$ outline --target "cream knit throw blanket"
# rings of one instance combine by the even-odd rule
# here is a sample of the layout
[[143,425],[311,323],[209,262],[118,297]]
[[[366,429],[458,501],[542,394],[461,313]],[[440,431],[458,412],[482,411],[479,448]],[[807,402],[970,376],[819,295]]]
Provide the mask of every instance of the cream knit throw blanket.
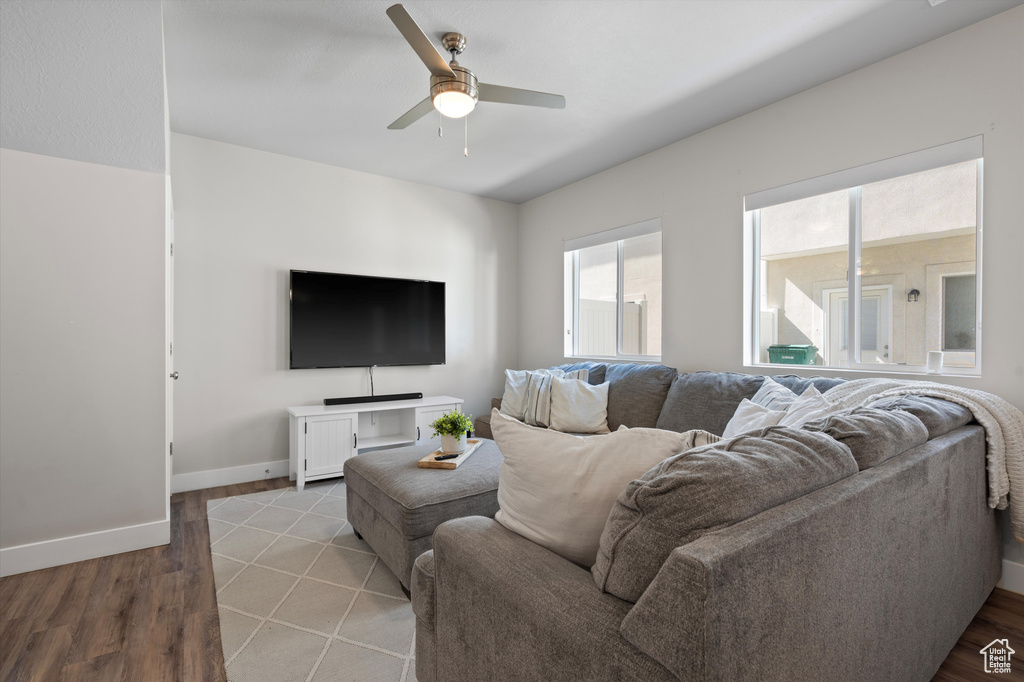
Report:
[[[939,398],[961,405],[970,410],[978,422],[985,428],[987,443],[988,503],[991,508],[1005,509],[1009,506],[1012,532],[1018,541],[1024,543],[1024,413],[998,396],[982,391],[925,381],[878,379],[859,379],[840,384],[824,392],[827,399],[846,408],[856,407],[868,401],[891,396],[911,394]],[[1017,503],[1010,507],[1011,500]]]

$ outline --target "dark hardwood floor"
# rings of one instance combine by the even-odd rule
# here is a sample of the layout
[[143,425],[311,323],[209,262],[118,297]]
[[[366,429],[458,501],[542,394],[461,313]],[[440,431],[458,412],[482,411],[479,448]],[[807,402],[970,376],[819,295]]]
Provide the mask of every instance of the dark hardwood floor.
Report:
[[139,682],[225,680],[206,514],[207,500],[289,486],[287,477],[172,495],[171,502],[171,542],[166,546],[126,553],[8,577],[0,579],[0,678],[3,682],[42,681],[135,681]]
[[[0,579],[0,681],[137,681],[141,682],[225,680],[206,514],[207,500],[289,486],[288,478],[280,478],[172,495],[171,543],[167,546],[106,557]],[[1003,680],[1024,680],[1024,596],[995,589],[936,674],[934,682],[980,682],[994,677],[983,672],[979,650],[994,639],[1008,637],[1019,653],[1013,658],[1013,674],[997,676]]]

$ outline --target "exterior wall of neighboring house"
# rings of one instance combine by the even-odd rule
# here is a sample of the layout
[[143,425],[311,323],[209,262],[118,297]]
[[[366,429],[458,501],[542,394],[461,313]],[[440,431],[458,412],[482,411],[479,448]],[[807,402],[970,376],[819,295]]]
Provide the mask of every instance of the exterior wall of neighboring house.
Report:
[[[881,296],[879,329],[888,329],[890,334],[868,335],[879,344],[877,354],[862,355],[862,362],[876,361],[896,364],[925,365],[928,350],[944,350],[941,337],[943,274],[975,271],[978,163],[970,161],[864,185],[862,189],[862,237],[861,270],[863,287],[888,287],[888,293],[872,292]],[[830,316],[843,314],[839,307],[830,305],[830,292],[847,290],[850,199],[847,189],[762,209],[760,213],[761,255],[765,271],[761,309],[775,312],[779,334],[769,342],[785,344],[813,344],[819,349],[815,365],[845,366],[845,343],[841,352],[834,338],[840,335]],[[973,356],[956,355],[945,364],[973,364]],[[908,292],[916,288],[920,293],[918,301],[908,302]],[[865,327],[872,327],[865,312],[861,318]]]
[[[660,355],[662,334],[662,277],[661,234],[633,238],[627,241],[624,257],[623,290],[624,294],[623,347],[625,353],[633,353],[637,348],[642,355]],[[588,249],[581,265],[579,288],[579,355],[615,356],[616,347],[617,247],[614,243]]]
[[[928,350],[942,350],[933,346],[935,335],[928,321],[929,297],[941,297],[941,280],[929,276],[929,266],[962,262],[975,259],[975,234],[863,247],[862,258],[865,268],[862,286],[888,285],[892,287],[892,339],[891,362],[924,366]],[[824,364],[826,315],[823,300],[825,290],[846,288],[847,251],[767,261],[766,308],[778,310],[778,344],[813,344],[819,348],[816,364]],[[918,302],[908,302],[907,295],[912,288],[921,291]]]

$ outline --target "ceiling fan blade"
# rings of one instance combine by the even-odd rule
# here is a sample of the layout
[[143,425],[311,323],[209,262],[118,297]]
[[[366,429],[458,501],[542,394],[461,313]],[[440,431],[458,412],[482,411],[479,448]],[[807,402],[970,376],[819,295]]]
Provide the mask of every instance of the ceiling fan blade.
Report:
[[387,9],[386,13],[410,45],[432,74],[438,76],[446,75],[455,78],[455,74],[443,57],[407,11],[402,4],[395,4]]
[[565,109],[565,100],[564,96],[485,83],[478,83],[479,101],[484,101],[561,109]]
[[388,126],[388,129],[393,130],[404,129],[429,113],[434,110],[432,99],[428,96]]

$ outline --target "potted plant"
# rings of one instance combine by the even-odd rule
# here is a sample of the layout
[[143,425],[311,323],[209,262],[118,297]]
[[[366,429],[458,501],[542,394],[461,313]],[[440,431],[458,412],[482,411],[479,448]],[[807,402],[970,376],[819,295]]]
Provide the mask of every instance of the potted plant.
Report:
[[465,437],[467,432],[472,428],[472,415],[468,416],[458,411],[444,414],[429,425],[433,432],[432,437],[441,436],[442,445],[441,449],[444,454],[459,454],[465,451],[466,447]]

